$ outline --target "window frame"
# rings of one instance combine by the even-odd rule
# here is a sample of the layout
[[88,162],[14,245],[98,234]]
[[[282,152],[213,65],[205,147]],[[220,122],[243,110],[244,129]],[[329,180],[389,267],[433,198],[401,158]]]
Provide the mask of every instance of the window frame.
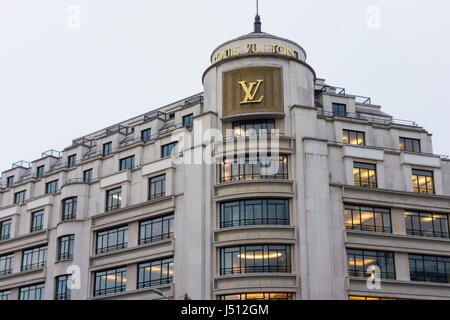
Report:
[[[434,172],[433,171],[418,169],[412,169],[412,170],[413,192],[417,193],[426,194],[435,194],[434,176]],[[419,181],[421,177],[425,177],[426,182],[425,185],[425,192],[422,192],[423,188],[420,187],[420,183]],[[427,178],[431,178],[431,188],[429,188],[429,182]]]
[[[366,145],[365,132],[347,129],[343,129],[343,144],[349,145],[364,146]],[[352,139],[352,135],[354,135],[357,143],[351,143]],[[359,143],[360,139],[361,137],[362,139],[362,143]]]
[[[6,220],[0,221],[0,241],[8,240],[10,238],[11,234],[12,219],[8,219]],[[5,233],[5,230],[7,230],[7,234],[3,234]]]
[[175,141],[161,146],[161,158],[166,158],[176,156],[179,154],[178,151],[178,141]]
[[244,137],[251,136],[252,134],[261,135],[264,131],[267,135],[271,135],[276,128],[275,123],[275,119],[261,119],[257,120],[245,120],[237,121],[233,122],[232,127],[233,131],[233,135],[239,137]]
[[[399,143],[401,152],[402,151],[416,153],[421,153],[421,140],[419,139],[403,137],[399,137]],[[408,148],[409,145],[412,148]],[[417,146],[417,150],[416,148]]]
[[[94,297],[101,296],[105,296],[126,291],[127,275],[127,266],[121,267],[94,272],[94,291],[93,293]],[[108,280],[105,280],[109,277],[114,276],[114,286],[109,288],[108,287]],[[117,284],[120,283],[120,285]]]
[[[227,247],[220,249],[220,275],[223,276],[238,274],[273,273],[292,273],[292,266],[291,245],[265,244],[258,244],[256,245],[247,245]],[[276,254],[276,264],[275,266],[272,259],[270,255]],[[238,267],[234,266],[234,262],[238,261]],[[245,259],[240,258],[241,254],[245,256]],[[258,255],[261,257],[258,260]],[[253,259],[246,257],[253,257]]]
[[[72,275],[68,274],[64,275],[62,275],[55,277],[55,295],[54,299],[59,301],[70,300],[71,300],[71,290],[72,289],[68,288],[67,283],[72,280],[71,279]],[[59,290],[62,289],[62,291]]]
[[59,180],[52,180],[54,181],[47,182],[45,186],[45,194],[48,195],[52,195],[58,193],[58,184]]
[[[95,237],[95,253],[96,255],[108,253],[113,252],[124,249],[128,248],[128,225],[124,225],[122,226],[116,227],[97,231]],[[114,242],[115,239],[115,244],[111,245],[110,246],[110,242]],[[106,241],[106,245],[102,245],[105,243]],[[119,241],[121,238],[122,242]],[[100,243],[102,244],[100,247]]]
[[342,117],[347,117],[348,112],[347,111],[347,104],[333,102],[332,105],[332,112],[333,116]]
[[21,190],[23,191],[16,192],[14,195],[14,204],[19,205],[24,204],[26,201],[26,190]]
[[42,166],[38,166],[36,169],[36,177],[39,178],[45,175],[45,165],[40,165]]
[[8,177],[7,176],[6,187],[6,188],[10,188],[14,186],[14,184],[15,176],[13,175]]
[[40,209],[42,210],[35,211],[31,213],[31,220],[30,229],[30,233],[37,232],[43,230],[44,224],[44,219],[45,211],[44,209]]
[[[174,233],[174,215],[173,213],[165,215],[158,217],[140,221],[139,224],[139,245],[143,245],[172,238]],[[155,231],[162,231],[158,234],[154,234]]]
[[[418,211],[412,211],[406,210],[404,213],[406,227],[406,231],[407,235],[416,236],[428,237],[441,238],[450,238],[450,218],[449,214]],[[422,225],[423,221],[421,218],[427,219],[431,219],[431,223],[432,231],[426,230]],[[436,231],[437,225],[436,221],[439,221],[439,227],[440,231]],[[440,216],[445,216],[445,218],[438,217]],[[444,222],[446,219],[446,223]],[[442,227],[445,226],[445,228]]]
[[[450,257],[415,254],[408,254],[408,260],[410,268],[410,277],[411,281],[425,282],[438,283],[450,283]],[[438,272],[433,272],[425,271],[431,267]],[[420,265],[419,272],[417,267],[419,263]],[[443,270],[446,272],[439,272],[439,270]]]
[[[175,258],[171,257],[166,258],[154,260],[147,262],[139,263],[137,267],[137,282],[136,287],[139,291],[139,289],[149,288],[166,284],[169,284],[173,282],[174,264],[174,259]],[[159,275],[154,279],[152,279],[153,274],[155,274],[158,272],[150,271],[145,271],[149,268],[151,269],[155,268],[157,271],[159,268]],[[166,273],[165,278],[162,274]]]
[[186,115],[182,117],[182,121],[183,127],[189,127],[187,128],[193,127],[193,113]]
[[[36,247],[28,249],[23,250],[22,252],[22,256],[21,271],[25,271],[37,269],[43,267],[45,267],[47,262],[48,247],[49,246],[45,245],[44,246]],[[38,255],[36,260],[35,255]],[[29,261],[32,263],[27,263]],[[37,262],[33,262],[36,261],[37,260]]]
[[58,246],[57,257],[57,261],[60,261],[73,260],[74,255],[75,235],[73,234],[69,234],[71,235],[66,235],[58,237]]
[[106,142],[108,143],[104,143],[102,147],[102,156],[106,156],[112,153],[112,142]]
[[61,221],[68,221],[76,219],[77,207],[77,197],[71,197],[62,200],[62,204]]
[[151,133],[151,128],[146,128],[148,129],[141,130],[141,141],[146,142],[151,141],[152,138]]
[[[347,230],[358,230],[367,232],[388,233],[392,233],[392,221],[391,210],[388,208],[350,204],[344,204],[344,217],[345,225]],[[369,213],[369,212],[373,214],[372,218],[369,218],[365,221],[362,220],[363,213]],[[366,222],[372,220],[373,222],[373,226]],[[351,221],[351,224],[348,223],[349,217]],[[354,222],[359,220],[359,224]],[[350,213],[350,216],[347,214]],[[381,225],[378,223],[381,222]]]
[[[19,290],[19,300],[30,301],[34,301],[43,300],[45,297],[45,283],[37,283],[39,284],[28,285],[30,286],[21,287]],[[30,299],[30,295],[33,289],[34,293],[32,294],[36,297],[39,296],[39,299]],[[27,299],[22,298],[26,293],[27,295]],[[28,290],[25,293],[24,290]],[[39,294],[36,293],[39,292]]]
[[13,270],[13,265],[14,253],[11,253],[7,254],[0,256],[0,277],[12,274]]
[[[373,189],[378,188],[377,181],[377,165],[372,163],[366,163],[355,161],[353,163],[353,168],[354,182],[355,186]],[[367,180],[363,178],[363,174],[367,173]],[[371,172],[373,172],[373,176],[371,176]],[[374,180],[370,178],[374,176]]]
[[[122,204],[122,187],[116,187],[118,188],[111,189],[106,191],[106,202],[105,211],[108,212],[120,209]],[[114,200],[114,195],[118,195],[118,200]]]
[[83,182],[87,183],[91,183],[93,180],[93,170],[92,168],[90,169],[84,170],[83,173]]
[[119,162],[119,171],[123,171],[130,170],[130,171],[135,169],[135,155],[133,155],[120,159]]
[[[158,199],[165,197],[166,193],[166,178],[167,178],[166,174],[162,174],[148,179],[148,200],[150,201]],[[158,194],[158,187],[160,191]]]
[[[381,279],[389,279],[396,280],[395,257],[393,252],[385,251],[370,250],[360,249],[347,248],[346,255],[347,253],[347,268],[349,276],[354,277],[366,278],[367,272],[367,268],[372,265],[377,265],[380,269],[380,275]],[[375,260],[375,262],[368,264],[365,263],[365,259],[370,261]],[[361,266],[358,266],[358,261],[362,261]],[[351,262],[353,261],[355,267],[351,267]],[[382,266],[380,262],[384,262]]]
[[67,167],[70,168],[76,165],[77,159],[77,155],[75,154],[71,154],[73,155],[69,155],[67,159]]

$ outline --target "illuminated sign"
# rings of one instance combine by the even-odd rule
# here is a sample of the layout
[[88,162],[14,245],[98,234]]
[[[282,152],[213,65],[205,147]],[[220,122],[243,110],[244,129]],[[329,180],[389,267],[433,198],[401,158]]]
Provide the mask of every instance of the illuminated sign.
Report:
[[217,52],[213,57],[212,62],[213,64],[230,58],[243,55],[262,54],[282,55],[299,59],[298,58],[298,53],[293,49],[291,49],[283,45],[275,44],[249,44],[242,47],[238,46],[227,48]]

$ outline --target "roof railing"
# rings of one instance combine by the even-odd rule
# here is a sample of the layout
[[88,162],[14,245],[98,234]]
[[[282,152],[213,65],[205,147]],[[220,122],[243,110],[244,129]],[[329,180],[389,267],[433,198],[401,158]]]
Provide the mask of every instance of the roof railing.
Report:
[[203,102],[203,97],[202,95],[198,95],[198,96],[193,97],[185,100],[185,106],[189,106],[197,104]]
[[81,146],[85,146],[90,148],[94,145],[94,141],[84,137],[82,138],[81,138],[73,140],[73,145]]
[[326,111],[319,109],[317,114],[321,116],[332,117],[340,117],[354,119],[367,121],[373,123],[381,124],[386,125],[395,124],[407,126],[419,127],[418,123],[408,120],[397,119],[389,118],[385,118],[359,113],[349,113],[347,112],[345,116],[337,115],[332,112]]
[[57,158],[61,158],[62,156],[62,152],[52,149],[46,151],[41,154],[41,158],[44,158],[49,156]]
[[371,98],[369,97],[357,95],[349,94],[346,93],[346,89],[345,88],[326,85],[316,85],[316,87],[320,87],[315,91],[319,91],[321,93],[331,93],[355,98],[355,102],[361,104],[366,104],[371,105]]
[[31,168],[31,163],[27,161],[21,160],[22,161],[18,161],[12,164],[12,168],[24,168],[28,169]]

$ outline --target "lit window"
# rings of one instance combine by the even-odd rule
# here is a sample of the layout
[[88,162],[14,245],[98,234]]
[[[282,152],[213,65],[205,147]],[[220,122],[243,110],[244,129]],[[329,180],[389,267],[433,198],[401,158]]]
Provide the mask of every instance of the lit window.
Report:
[[363,132],[347,130],[343,130],[343,142],[344,144],[357,145],[364,146],[365,144],[365,133]]
[[404,213],[405,218],[406,222],[406,230],[408,235],[425,236],[432,237],[449,238],[449,220],[447,214],[442,214],[419,212],[411,212],[409,211]]
[[275,293],[245,293],[226,295],[220,296],[220,300],[292,300],[292,293],[286,293],[279,292]]
[[222,164],[220,166],[220,182],[226,182],[242,180],[278,179],[288,179],[288,157],[285,155],[281,155],[277,157],[267,156],[256,156],[252,157],[248,156],[242,157],[236,157],[232,159],[224,159]]
[[113,294],[123,292],[126,290],[127,277],[127,273],[126,266],[122,268],[114,269],[98,272],[95,273],[94,286],[94,296],[99,296]]
[[265,120],[253,120],[234,122],[233,125],[233,129],[234,135],[239,136],[243,136],[258,135],[265,134],[270,135],[275,128],[275,120],[271,119]]
[[174,262],[173,258],[167,258],[167,259],[152,261],[147,263],[143,263],[138,265],[138,276],[137,287],[138,289],[151,287],[158,286],[165,284],[170,284],[173,280],[174,266]]
[[347,229],[359,230],[363,231],[378,232],[392,233],[391,220],[390,210],[382,208],[371,207],[355,205],[345,205],[345,223]]
[[384,279],[395,279],[396,277],[395,273],[394,256],[392,252],[371,251],[367,250],[363,250],[347,249],[348,265],[348,270],[349,276],[358,277],[368,277],[367,271],[370,266],[374,265],[379,267],[381,273],[379,276]]
[[225,248],[221,249],[220,274],[223,275],[238,274],[261,273],[291,273],[291,263],[290,246],[286,245],[248,245],[250,246],[245,246]]
[[365,187],[370,188],[377,188],[376,167],[376,166],[377,165],[364,163],[354,162],[354,178],[355,186]]
[[420,153],[421,151],[420,144],[420,140],[416,139],[406,138],[400,137],[400,150],[410,152]]
[[373,297],[355,296],[349,296],[349,300],[362,301],[372,301],[389,300],[397,300],[399,299],[393,298],[389,298]]
[[420,170],[413,169],[412,172],[413,190],[417,193],[434,194],[434,190],[433,173],[432,171],[428,171]]

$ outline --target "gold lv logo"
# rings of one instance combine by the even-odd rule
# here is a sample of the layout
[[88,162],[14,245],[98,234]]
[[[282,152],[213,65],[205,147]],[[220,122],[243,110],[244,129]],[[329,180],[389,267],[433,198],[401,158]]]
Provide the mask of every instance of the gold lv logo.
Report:
[[260,99],[256,100],[255,99],[256,94],[263,80],[257,80],[257,82],[251,82],[247,87],[247,85],[246,81],[240,81],[239,83],[244,91],[245,95],[245,96],[244,100],[240,102],[240,104],[255,103],[259,103],[263,101],[264,96],[261,96]]

